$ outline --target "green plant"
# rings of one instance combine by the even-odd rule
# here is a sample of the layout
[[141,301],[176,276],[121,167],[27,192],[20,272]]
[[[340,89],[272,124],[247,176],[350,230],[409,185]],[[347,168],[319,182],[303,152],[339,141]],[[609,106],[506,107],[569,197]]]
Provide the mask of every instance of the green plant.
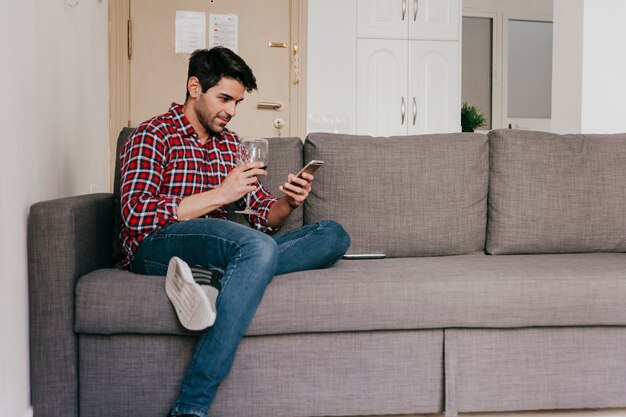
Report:
[[473,132],[475,129],[485,125],[486,119],[478,107],[474,106],[470,106],[467,102],[464,102],[461,109],[461,126],[463,132]]

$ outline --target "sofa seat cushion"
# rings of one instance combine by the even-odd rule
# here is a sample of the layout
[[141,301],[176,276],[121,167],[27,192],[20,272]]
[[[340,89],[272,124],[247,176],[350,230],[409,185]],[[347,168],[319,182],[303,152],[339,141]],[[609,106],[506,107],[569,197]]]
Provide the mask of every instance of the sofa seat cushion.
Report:
[[[512,256],[466,255],[443,257],[399,258],[366,261],[342,260],[329,269],[294,273],[275,277],[269,286],[247,335],[258,335],[319,332],[416,329],[459,327],[509,328],[535,326],[626,325],[626,254],[590,253],[584,254],[524,255]],[[180,325],[166,296],[162,277],[143,276],[121,271],[102,269],[81,277],[77,286],[76,331],[97,334],[131,333],[187,334]]]

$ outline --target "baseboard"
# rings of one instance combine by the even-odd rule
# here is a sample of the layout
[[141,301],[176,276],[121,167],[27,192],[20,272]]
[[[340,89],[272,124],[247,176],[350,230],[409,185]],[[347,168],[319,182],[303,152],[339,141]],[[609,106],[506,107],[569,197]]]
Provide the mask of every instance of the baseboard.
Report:
[[[497,413],[499,412],[485,413],[459,413],[459,417],[626,417],[626,409],[622,408],[614,408],[612,409],[597,409],[575,410],[530,411],[507,412]],[[439,417],[437,414],[432,416],[423,416],[426,417]]]
[[34,416],[33,409],[32,407],[28,407],[30,408],[21,416],[24,417],[32,417]]
[[[615,408],[611,409],[597,409],[575,410],[555,410],[533,411],[499,412],[460,412],[458,417],[626,417],[626,408]],[[400,416],[396,415],[390,416],[367,416],[370,417],[443,417],[443,414],[413,414]]]

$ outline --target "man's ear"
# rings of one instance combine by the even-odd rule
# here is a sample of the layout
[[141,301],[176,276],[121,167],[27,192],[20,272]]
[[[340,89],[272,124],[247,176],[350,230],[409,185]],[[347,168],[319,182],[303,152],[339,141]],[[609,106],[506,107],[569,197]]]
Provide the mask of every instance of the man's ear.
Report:
[[198,97],[202,92],[202,88],[200,83],[197,77],[192,76],[188,78],[187,85],[187,89],[190,97],[194,98],[198,98]]

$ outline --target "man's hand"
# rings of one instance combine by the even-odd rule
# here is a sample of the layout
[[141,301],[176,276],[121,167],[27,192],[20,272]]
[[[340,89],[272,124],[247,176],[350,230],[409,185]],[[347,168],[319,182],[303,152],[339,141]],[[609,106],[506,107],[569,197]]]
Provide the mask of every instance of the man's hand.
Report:
[[314,179],[313,175],[304,172],[301,177],[297,177],[293,174],[289,174],[288,181],[283,184],[284,185],[278,188],[287,196],[287,202],[292,209],[299,207],[307,198],[311,190],[312,183]]
[[256,189],[258,182],[257,176],[263,176],[268,175],[266,171],[262,169],[263,163],[259,162],[242,164],[230,172],[220,186],[208,191],[188,196],[183,198],[178,206],[177,215],[178,219],[182,220],[199,217],[228,204],[238,200],[248,193],[252,192]]
[[267,171],[263,169],[263,162],[255,162],[251,163],[245,163],[235,168],[230,172],[222,183],[217,188],[222,196],[224,206],[238,200],[248,193],[252,192],[256,189],[258,182],[258,176],[267,176]]

